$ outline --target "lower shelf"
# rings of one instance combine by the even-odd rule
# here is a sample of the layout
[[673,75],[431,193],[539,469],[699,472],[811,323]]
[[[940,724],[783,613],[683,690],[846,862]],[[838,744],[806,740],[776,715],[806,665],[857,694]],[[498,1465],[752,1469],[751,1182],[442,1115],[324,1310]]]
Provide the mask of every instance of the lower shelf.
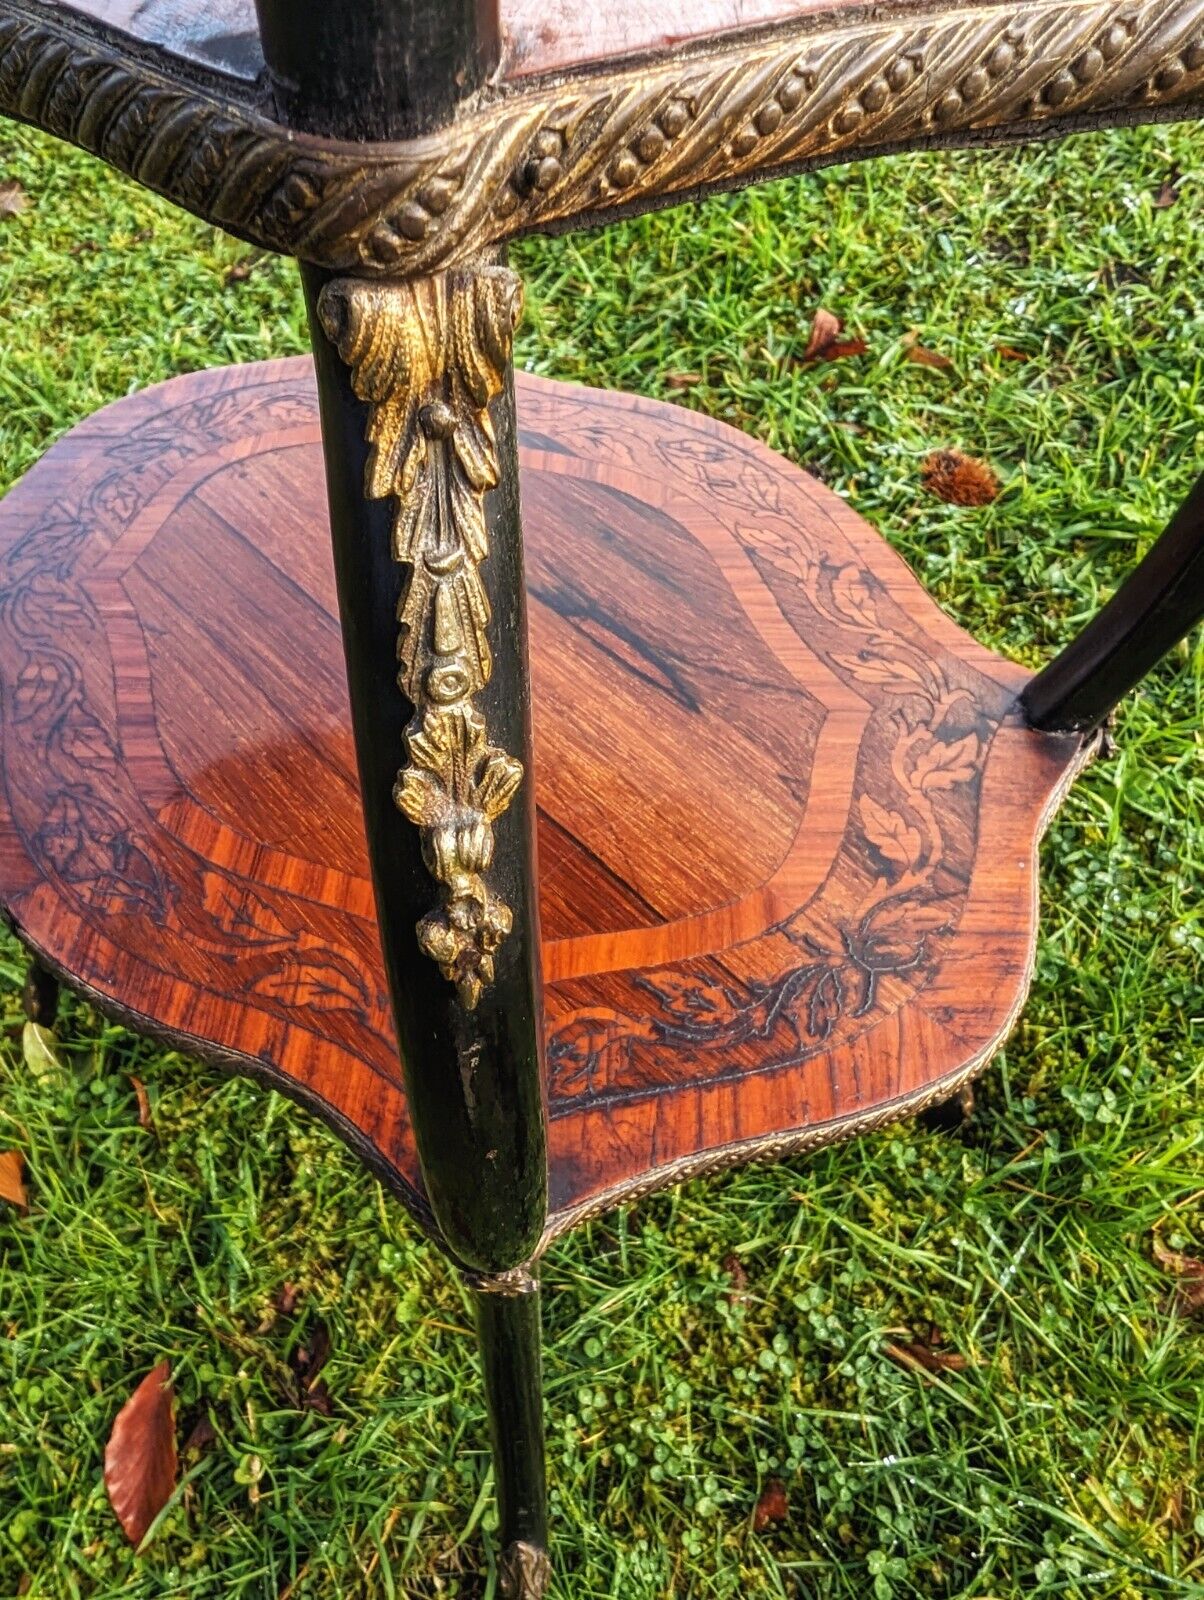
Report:
[[[554,1234],[580,1214],[706,1168],[823,1143],[939,1100],[984,1062],[1012,1024],[1027,988],[1036,928],[1035,850],[1042,828],[1086,753],[1080,740],[1027,731],[1014,703],[1027,674],[978,646],[942,614],[880,537],[830,491],[734,430],[673,406],[524,378],[518,384],[531,623]],[[3,795],[0,799],[0,898],[29,945],[107,1010],[190,1051],[282,1086],[333,1124],[427,1222],[385,995],[360,816],[329,552],[316,401],[310,362],[302,359],[195,374],[108,407],[65,437],[0,507]]]

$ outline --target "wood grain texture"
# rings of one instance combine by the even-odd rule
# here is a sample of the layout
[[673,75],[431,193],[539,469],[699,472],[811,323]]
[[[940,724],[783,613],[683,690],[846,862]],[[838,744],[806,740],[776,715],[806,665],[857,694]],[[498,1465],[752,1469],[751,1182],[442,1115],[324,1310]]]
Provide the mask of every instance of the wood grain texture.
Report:
[[[643,0],[625,0],[604,8],[581,7],[562,0],[509,0],[501,6],[503,49],[500,76],[509,79],[679,47],[688,42],[834,8],[833,0],[699,0],[673,8]],[[48,0],[49,4],[90,18],[105,27],[184,59],[251,81],[264,67],[254,0]],[[835,0],[835,5],[854,5],[857,0]]]
[[[1029,981],[1036,908],[1035,843],[1089,746],[1026,729],[1015,706],[1027,674],[978,646],[941,613],[883,541],[837,497],[740,433],[672,406],[522,378],[518,387],[529,588],[548,1042],[552,1232],[619,1197],[728,1161],[822,1143],[938,1099],[986,1060],[1013,1021]],[[49,964],[139,1027],[286,1088],[337,1128],[428,1224],[386,1003],[360,819],[331,574],[312,368],[302,359],[193,375],[106,408],[63,440],[0,507],[0,672],[4,789],[0,815],[0,885],[7,914]]]

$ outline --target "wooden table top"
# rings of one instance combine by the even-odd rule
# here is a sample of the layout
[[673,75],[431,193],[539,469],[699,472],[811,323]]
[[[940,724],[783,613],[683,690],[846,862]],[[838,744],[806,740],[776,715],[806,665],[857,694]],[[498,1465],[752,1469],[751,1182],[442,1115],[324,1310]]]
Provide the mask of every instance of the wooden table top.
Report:
[[[1084,754],[1080,740],[1028,731],[1014,704],[1027,673],[984,650],[946,618],[880,537],[834,494],[735,430],[674,406],[521,378],[518,387],[531,642],[553,1232],[613,1201],[725,1163],[808,1148],[916,1110],[980,1068],[1012,1024],[1029,982],[1035,935],[1037,838]],[[104,1008],[195,1053],[285,1088],[336,1128],[429,1226],[383,977],[363,835],[336,612],[312,365],[300,359],[193,375],[107,407],[63,439],[0,506],[0,903],[30,944]]]
[[[607,6],[583,6],[563,0],[505,0],[501,7],[503,51],[498,77],[501,81],[615,60],[673,51],[678,46],[853,4],[854,0],[802,0],[695,0],[690,4],[657,4],[650,0],[615,0]],[[254,80],[264,67],[254,0],[51,0],[54,5],[170,54],[244,80]]]

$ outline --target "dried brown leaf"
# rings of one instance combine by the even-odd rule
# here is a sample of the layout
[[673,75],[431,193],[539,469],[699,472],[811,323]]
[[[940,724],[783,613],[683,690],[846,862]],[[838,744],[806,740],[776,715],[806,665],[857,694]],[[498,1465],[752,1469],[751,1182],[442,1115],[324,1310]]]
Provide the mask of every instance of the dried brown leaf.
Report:
[[859,338],[839,339],[844,323],[833,313],[820,306],[813,316],[808,342],[803,357],[803,361],[824,360],[835,360],[865,353],[868,347],[865,341]]
[[289,1282],[285,1282],[278,1291],[275,1301],[276,1308],[279,1313],[286,1316],[292,1316],[296,1308],[300,1291],[297,1286]]
[[915,1340],[905,1343],[888,1342],[883,1345],[883,1354],[900,1366],[933,1374],[966,1370],[970,1363],[964,1355],[936,1347],[932,1342]]
[[292,1352],[289,1363],[296,1378],[298,1403],[302,1408],[316,1411],[327,1416],[332,1414],[333,1406],[327,1385],[319,1376],[331,1353],[330,1333],[324,1321],[317,1318],[305,1343],[299,1343]]
[[858,336],[846,340],[834,342],[823,351],[821,359],[832,361],[865,354],[869,347],[866,341]]
[[145,1086],[140,1078],[131,1074],[129,1080],[137,1101],[139,1125],[144,1129],[153,1130],[153,1119],[148,1095]]
[[176,1484],[178,1467],[174,1421],[174,1392],[170,1380],[170,1363],[164,1359],[141,1382],[116,1417],[104,1454],[104,1480],[109,1499],[128,1541],[139,1546],[156,1517],[172,1497]]
[[255,263],[244,259],[235,262],[226,268],[223,274],[223,282],[227,286],[247,281],[251,276]]
[[1000,343],[995,346],[996,354],[1003,359],[1021,362],[1027,362],[1030,358],[1028,353],[1006,343]]
[[28,1199],[23,1179],[24,1165],[23,1159],[19,1152],[6,1150],[0,1152],[0,1200],[8,1202],[24,1213],[28,1208]]
[[923,486],[930,493],[947,503],[973,507],[989,504],[998,496],[1001,487],[999,479],[990,464],[978,458],[968,456],[955,449],[933,451],[925,458],[921,469]]
[[912,343],[906,346],[904,353],[907,360],[941,371],[949,371],[954,369],[954,364],[951,358],[917,343]]
[[313,1411],[325,1417],[331,1417],[334,1413],[333,1401],[325,1380],[319,1378],[303,1391],[301,1398],[302,1409]]
[[837,339],[843,327],[841,319],[820,306],[813,315],[808,344],[804,353],[804,360],[811,360],[819,358],[825,349]]
[[1162,183],[1158,194],[1153,203],[1155,209],[1165,209],[1174,205],[1180,197],[1180,190],[1177,180],[1168,179]]
[[1178,1280],[1171,1301],[1171,1307],[1176,1314],[1185,1317],[1204,1312],[1204,1261],[1190,1255],[1169,1250],[1155,1234],[1152,1249],[1154,1258],[1164,1271]]
[[761,1532],[773,1524],[781,1522],[788,1516],[789,1508],[785,1486],[780,1479],[772,1478],[767,1481],[754,1509],[753,1516],[754,1531]]
[[748,1281],[747,1273],[738,1256],[730,1253],[723,1258],[722,1267],[729,1277],[731,1286],[728,1295],[729,1303],[736,1303],[744,1299]]
[[690,372],[670,372],[665,374],[665,382],[667,387],[678,390],[685,389],[701,384],[704,380],[701,374]]
[[7,179],[0,182],[0,220],[6,220],[18,216],[27,210],[31,203],[27,192],[17,179]]

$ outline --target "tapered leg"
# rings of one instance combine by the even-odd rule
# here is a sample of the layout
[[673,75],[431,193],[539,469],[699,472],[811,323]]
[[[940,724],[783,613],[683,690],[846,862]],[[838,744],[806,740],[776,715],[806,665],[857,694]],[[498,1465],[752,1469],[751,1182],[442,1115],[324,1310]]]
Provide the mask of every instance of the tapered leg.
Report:
[[465,1266],[491,1276],[527,1263],[545,1223],[547,1185],[529,684],[510,341],[521,307],[521,284],[505,266],[484,260],[426,278],[393,282],[302,273],[311,313],[330,501],[335,565],[364,812],[382,947],[427,1195],[449,1250]]
[[548,1579],[546,1497],[541,1413],[539,1296],[529,1268],[546,1220],[547,1174],[528,672],[511,343],[521,304],[520,280],[497,261],[481,261],[423,279],[389,282],[303,272],[314,337],[336,572],[368,846],[409,1105],[428,1198],[449,1252],[473,1275],[503,1541],[501,1592],[512,1600],[539,1600]]
[[60,990],[58,980],[39,963],[35,957],[31,962],[26,974],[23,990],[23,1008],[28,1019],[44,1027],[53,1028],[57,1017]]
[[489,1412],[502,1550],[500,1565],[501,1594],[508,1600],[540,1600],[548,1582],[546,1477],[542,1407],[541,1320],[539,1286],[530,1279],[519,1293],[476,1292],[475,1301],[487,1406]]
[[954,1132],[971,1119],[975,1109],[975,1092],[973,1084],[964,1084],[954,1095],[923,1112],[918,1120],[931,1131],[942,1132]]
[[1020,699],[1031,725],[1044,731],[1073,731],[1093,729],[1104,721],[1118,702],[1204,617],[1204,480],[1201,476],[1152,549],[1107,603],[1079,634],[1025,689]]

